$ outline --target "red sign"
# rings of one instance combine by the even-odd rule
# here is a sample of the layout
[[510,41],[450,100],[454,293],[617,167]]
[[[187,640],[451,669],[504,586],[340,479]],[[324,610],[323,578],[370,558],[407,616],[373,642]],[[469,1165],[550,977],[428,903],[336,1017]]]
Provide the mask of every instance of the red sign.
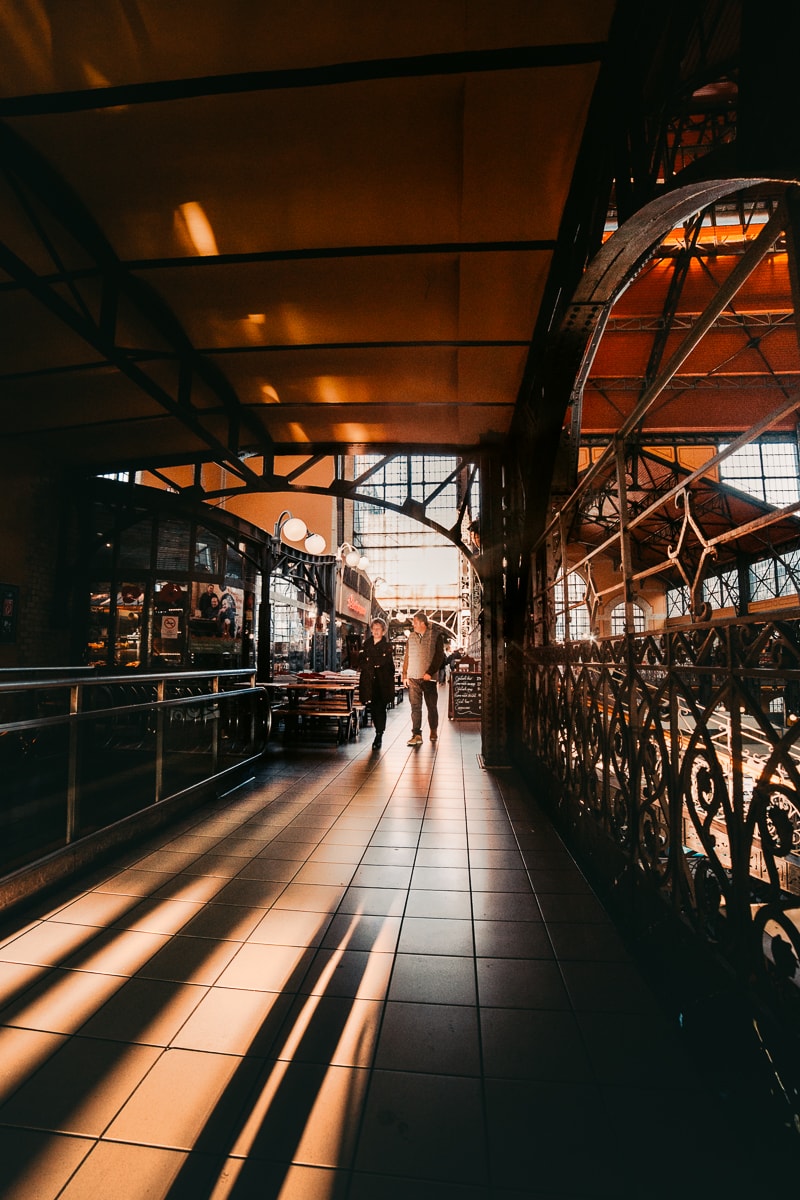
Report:
[[358,600],[356,598],[352,593],[347,596],[347,609],[361,617],[366,617],[367,610],[365,605]]

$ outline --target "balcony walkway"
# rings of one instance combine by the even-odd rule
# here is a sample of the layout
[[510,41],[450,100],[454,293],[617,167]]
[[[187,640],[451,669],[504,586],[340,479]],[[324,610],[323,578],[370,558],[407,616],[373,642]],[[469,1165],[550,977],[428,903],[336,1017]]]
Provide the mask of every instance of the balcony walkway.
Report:
[[73,887],[0,939],[0,1196],[5,1200],[257,1200],[535,1200],[540,1197],[649,1200],[683,1192],[730,1197],[767,1194],[790,1165],[727,1113],[718,1088],[692,1069],[680,1029],[661,1009],[604,911],[546,819],[512,773],[483,770],[477,724],[442,721],[440,742],[408,749],[408,705],[392,710],[382,753],[372,755],[370,729],[355,744],[287,749],[273,742],[258,779]]

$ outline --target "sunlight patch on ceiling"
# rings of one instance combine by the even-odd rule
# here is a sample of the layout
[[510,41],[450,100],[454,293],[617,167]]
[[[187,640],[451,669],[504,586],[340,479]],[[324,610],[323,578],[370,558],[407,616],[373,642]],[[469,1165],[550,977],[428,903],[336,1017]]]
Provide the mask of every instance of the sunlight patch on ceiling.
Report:
[[202,256],[214,256],[218,254],[216,239],[211,225],[201,205],[196,202],[187,202],[179,206],[177,213],[179,222],[181,221],[191,243],[197,253]]

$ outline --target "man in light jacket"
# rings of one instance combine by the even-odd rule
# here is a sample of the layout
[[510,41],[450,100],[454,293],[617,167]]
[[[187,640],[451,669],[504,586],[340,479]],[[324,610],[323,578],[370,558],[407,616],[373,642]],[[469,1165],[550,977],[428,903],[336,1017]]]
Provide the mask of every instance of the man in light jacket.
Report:
[[412,733],[407,745],[422,745],[422,704],[424,699],[427,711],[431,742],[438,738],[437,676],[444,659],[443,635],[434,629],[426,613],[419,611],[412,617],[412,632],[407,640],[402,673],[403,684],[407,684],[411,709]]

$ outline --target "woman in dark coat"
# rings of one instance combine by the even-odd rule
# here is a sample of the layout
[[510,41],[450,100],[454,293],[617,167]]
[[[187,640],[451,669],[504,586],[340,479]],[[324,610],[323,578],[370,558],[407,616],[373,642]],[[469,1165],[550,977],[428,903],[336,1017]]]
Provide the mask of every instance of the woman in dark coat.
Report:
[[386,623],[379,617],[371,621],[371,636],[366,639],[362,652],[360,662],[359,697],[362,703],[369,704],[375,732],[373,750],[380,749],[386,724],[386,713],[387,705],[394,700],[395,686],[395,669],[391,646],[386,635],[387,631]]

